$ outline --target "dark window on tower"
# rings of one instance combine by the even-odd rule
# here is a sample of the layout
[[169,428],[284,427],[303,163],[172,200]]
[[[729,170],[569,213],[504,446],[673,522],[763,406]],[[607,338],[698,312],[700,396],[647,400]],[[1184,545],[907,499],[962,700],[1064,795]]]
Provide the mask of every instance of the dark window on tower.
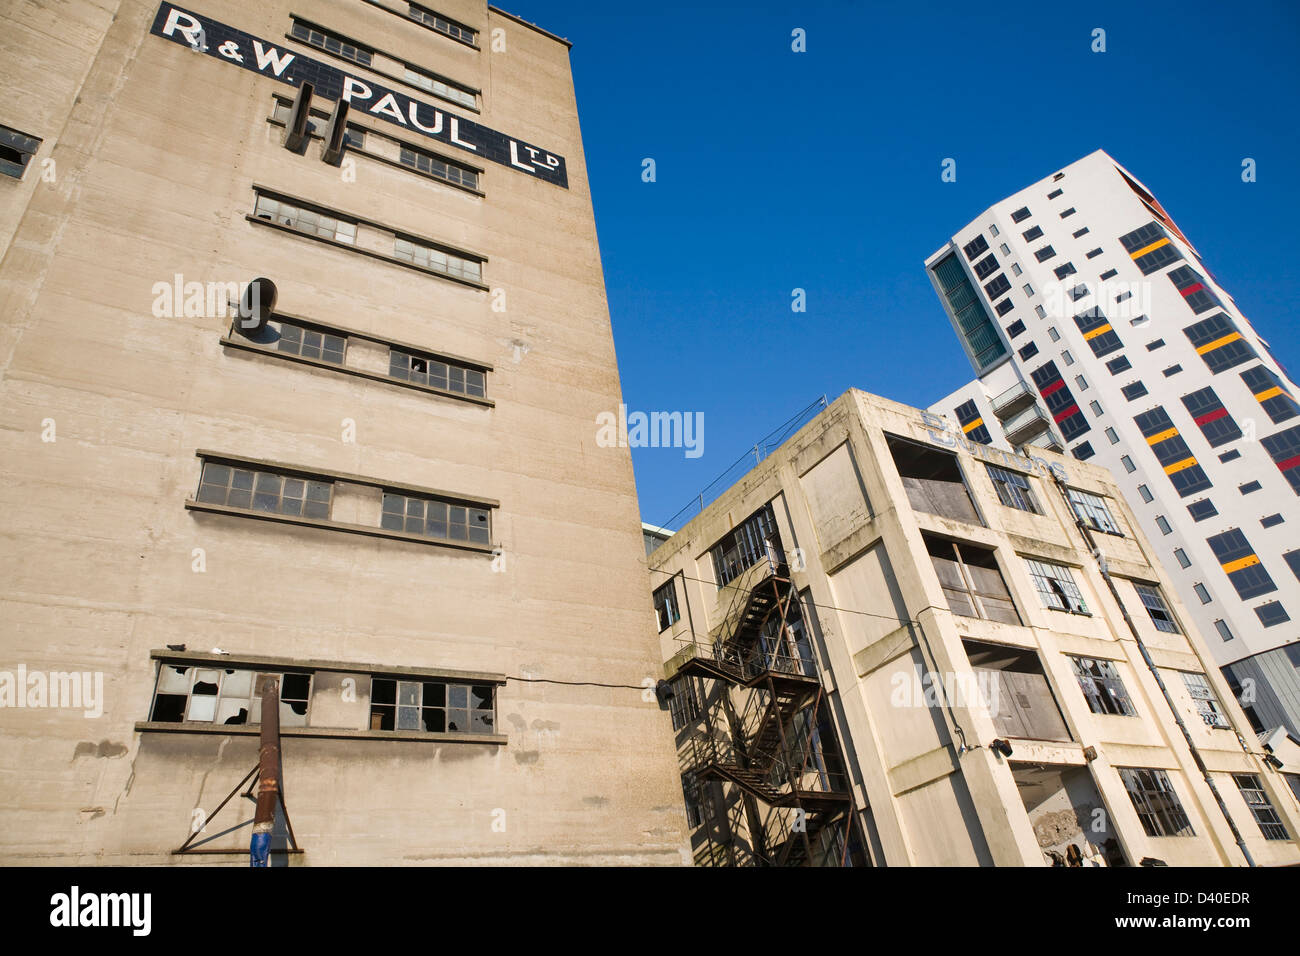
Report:
[[1206,387],[1182,397],[1182,401],[1188,412],[1211,446],[1216,447],[1242,437],[1242,432],[1220,400],[1212,387]]
[[1050,361],[1030,373],[1035,385],[1044,399],[1048,412],[1061,430],[1062,435],[1066,442],[1075,440],[1090,430],[1090,426],[1060,374],[1055,363]]
[[991,436],[975,401],[971,399],[957,407],[954,412],[967,438],[973,441],[983,444],[991,444]]
[[1089,227],[1083,227],[1073,233],[1073,237],[1077,239],[1090,232]]
[[1082,461],[1093,457],[1095,451],[1089,442],[1086,441],[1075,447],[1072,451],[1073,456]]
[[1186,265],[1169,271],[1168,276],[1195,314],[1200,314],[1212,308],[1221,306],[1220,302],[1204,283],[1204,278]]
[[1056,252],[1052,246],[1048,245],[1034,252],[1035,257],[1040,263],[1055,256]]
[[982,280],[986,279],[991,275],[998,270],[999,266],[996,257],[991,253],[975,264],[974,270],[978,279]]
[[1059,214],[1061,219],[1067,218],[1072,215],[1075,214],[1076,210],[1073,206],[1064,211]]
[[1076,274],[1077,271],[1072,263],[1068,262],[1054,269],[1054,274],[1058,280],[1064,279],[1067,275]]
[[1117,273],[1117,270],[1112,269],[1105,272],[1100,275],[1100,279],[1104,281],[1114,277]]
[[1195,522],[1198,522],[1217,515],[1218,511],[1210,499],[1205,499],[1188,505],[1188,510]]
[[1274,601],[1254,608],[1257,617],[1265,628],[1270,627],[1290,621],[1289,615],[1280,603]]
[[1206,539],[1222,568],[1243,601],[1277,590],[1276,585],[1261,563],[1259,558],[1240,529],[1233,529]]
[[1261,365],[1247,369],[1241,373],[1241,378],[1273,423],[1280,423],[1300,414],[1300,408],[1282,383],[1281,379],[1265,366]]
[[1023,207],[1011,213],[1012,221],[1018,224],[1030,216],[1030,212],[1027,207]]
[[1086,253],[1086,258],[1091,259],[1102,254],[1102,250],[1099,246]]
[[1035,240],[1043,235],[1042,227],[1034,226],[1022,233],[1023,241],[1030,242]]
[[1293,427],[1261,439],[1261,444],[1270,455],[1272,459],[1296,493],[1300,495],[1300,426]]
[[1113,375],[1127,370],[1131,368],[1131,361],[1125,356],[1121,356],[1106,363],[1107,370]]
[[1026,327],[1023,321],[1018,320],[1007,327],[1007,334],[1012,338],[1018,337],[1026,331]]
[[1009,297],[997,304],[995,311],[999,317],[1005,316],[1008,313],[1014,308],[1014,303]]
[[1164,409],[1159,407],[1135,417],[1135,421],[1164,471],[1181,497],[1212,487],[1209,479]]
[[980,235],[963,247],[963,251],[968,260],[972,260],[989,248],[988,243],[983,235]]
[[1063,194],[1063,190],[1057,189],[1052,192],[1048,194],[1047,198],[1050,200],[1058,197]]
[[1234,324],[1225,313],[1221,312],[1185,328],[1184,331],[1193,346],[1212,372],[1216,374],[1256,357],[1255,351],[1245,340]]
[[1131,401],[1148,394],[1146,386],[1141,382],[1135,382],[1123,387],[1121,391],[1125,398]]
[[1073,320],[1096,357],[1102,357],[1122,348],[1122,343],[1111,324],[1098,307],[1094,307],[1074,316]]
[[1027,360],[1038,354],[1039,348],[1036,343],[1031,342],[1019,350],[1019,357],[1023,360]]
[[1148,224],[1121,237],[1120,242],[1144,275],[1148,275],[1170,264],[1183,258],[1167,235],[1162,227],[1153,221]]
[[1011,285],[1006,276],[1000,274],[995,279],[984,285],[984,288],[990,300],[995,300],[1010,290]]

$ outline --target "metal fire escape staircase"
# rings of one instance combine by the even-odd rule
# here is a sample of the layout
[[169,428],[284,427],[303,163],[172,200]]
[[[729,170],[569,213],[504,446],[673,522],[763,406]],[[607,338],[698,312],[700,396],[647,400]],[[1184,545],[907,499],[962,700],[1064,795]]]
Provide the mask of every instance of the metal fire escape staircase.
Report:
[[788,568],[770,544],[767,557],[741,576],[731,605],[711,644],[691,643],[669,661],[666,669],[668,678],[691,676],[726,684],[728,701],[732,689],[748,691],[742,713],[727,706],[726,732],[700,734],[687,740],[684,764],[701,780],[718,780],[740,791],[754,862],[761,866],[840,865],[848,845],[852,803],[835,740],[821,741],[818,731],[825,694],[807,642],[799,643],[792,628],[800,622],[800,611]]

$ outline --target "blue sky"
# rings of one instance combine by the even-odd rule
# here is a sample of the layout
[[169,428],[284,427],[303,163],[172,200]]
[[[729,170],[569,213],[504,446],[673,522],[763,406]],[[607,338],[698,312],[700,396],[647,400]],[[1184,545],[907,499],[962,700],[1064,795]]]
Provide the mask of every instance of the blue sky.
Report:
[[[825,392],[831,399],[853,386],[924,407],[974,375],[922,270],[924,258],[987,206],[1099,147],[1107,150],[1150,187],[1293,375],[1300,369],[1296,288],[1300,288],[1294,225],[1300,218],[1300,139],[1295,118],[1300,81],[1300,3],[1127,3],[628,3],[501,0],[506,9],[568,38],[625,401],[631,410],[704,412],[704,455],[686,460],[681,449],[633,449],[643,520],[664,523],[756,441]],[[807,312],[791,313],[791,289],[806,289]],[[956,158],[957,182],[940,182],[940,162]],[[1091,52],[1091,30],[1106,29],[1107,52]],[[791,30],[806,30],[807,53],[791,52]],[[1245,156],[1257,160],[1257,182],[1240,181]],[[642,182],[642,159],[655,159],[657,182]]]

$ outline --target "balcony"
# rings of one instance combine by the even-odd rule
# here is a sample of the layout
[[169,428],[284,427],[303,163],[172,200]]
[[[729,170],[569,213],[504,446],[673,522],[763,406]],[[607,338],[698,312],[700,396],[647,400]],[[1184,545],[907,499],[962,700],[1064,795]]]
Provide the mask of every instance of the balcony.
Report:
[[1028,444],[1050,431],[1051,423],[1046,414],[1037,404],[1033,404],[1022,411],[1003,422],[1003,431],[1008,441],[1013,445]]
[[993,410],[998,419],[1004,422],[1010,417],[1023,410],[1036,402],[1036,393],[1026,382],[1020,381],[992,399],[991,404]]

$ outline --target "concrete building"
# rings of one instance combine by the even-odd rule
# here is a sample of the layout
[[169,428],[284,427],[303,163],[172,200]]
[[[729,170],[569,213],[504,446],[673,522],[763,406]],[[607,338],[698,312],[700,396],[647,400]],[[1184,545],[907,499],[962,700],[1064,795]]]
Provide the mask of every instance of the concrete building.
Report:
[[[715,864],[1039,865],[1080,854],[1119,865],[1158,859],[1172,865],[1239,865],[1300,863],[1300,805],[1264,753],[1114,479],[1102,468],[1043,450],[1030,458],[967,441],[945,418],[854,390],[844,394],[649,556],[665,673],[661,692],[672,713],[696,861]],[[1107,535],[1075,522],[1077,512],[1108,522]]]
[[[620,391],[566,41],[478,0],[268,0],[16,2],[0,16],[6,97],[0,108],[0,373],[3,600],[0,675],[0,858],[9,863],[246,863],[252,803],[234,794],[256,764],[264,675],[280,676],[284,777],[293,844],[281,819],[278,860],[304,864],[555,863],[681,864],[688,861],[684,812],[666,715],[650,693],[660,666],[643,587],[646,566],[628,449],[598,446],[596,416],[619,408]],[[273,315],[232,307],[259,276],[277,287]]]
[[1099,150],[987,209],[926,260],[927,271],[979,378],[931,406],[960,425],[968,440],[1006,448],[1031,446],[1063,449],[1111,469],[1184,603],[1244,705],[1257,732],[1270,736],[1280,728],[1300,741],[1300,552],[1292,535],[1300,518],[1300,391],[1161,204],[1139,180]]

